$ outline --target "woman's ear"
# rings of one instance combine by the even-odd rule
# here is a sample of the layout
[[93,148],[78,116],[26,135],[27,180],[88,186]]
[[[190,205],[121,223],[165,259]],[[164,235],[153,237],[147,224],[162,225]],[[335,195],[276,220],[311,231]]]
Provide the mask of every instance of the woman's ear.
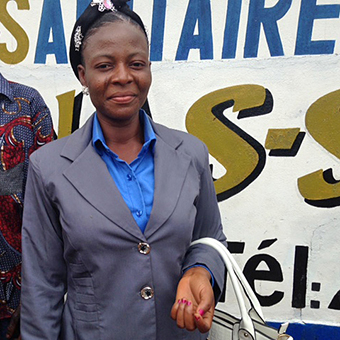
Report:
[[80,81],[83,86],[87,86],[85,76],[85,69],[83,65],[79,64],[77,67],[79,78]]

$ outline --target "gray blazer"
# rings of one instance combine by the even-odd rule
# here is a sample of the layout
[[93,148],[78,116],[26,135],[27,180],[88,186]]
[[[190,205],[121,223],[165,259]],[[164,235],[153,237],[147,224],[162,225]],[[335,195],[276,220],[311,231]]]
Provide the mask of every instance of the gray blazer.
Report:
[[175,299],[177,285],[185,268],[198,263],[206,265],[214,275],[215,280],[214,291],[217,300],[224,283],[224,265],[215,251],[203,245],[189,248],[190,242],[200,237],[209,236],[225,241],[209,166],[207,148],[196,138],[183,132],[172,130],[152,122],[157,139],[155,150],[155,188],[153,209],[144,234],[140,230],[111,177],[105,164],[91,145],[93,116],[83,127],[71,135],[46,145],[31,156],[27,185],[22,236],[23,250],[22,293],[22,335],[24,340],[58,340],[108,340],[119,339],[130,340],[205,339],[206,335],[179,329],[169,315]]

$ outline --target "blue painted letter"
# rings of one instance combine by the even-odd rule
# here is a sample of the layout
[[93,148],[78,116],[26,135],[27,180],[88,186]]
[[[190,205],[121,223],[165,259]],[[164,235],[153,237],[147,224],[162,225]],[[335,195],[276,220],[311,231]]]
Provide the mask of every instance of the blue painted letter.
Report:
[[[46,54],[54,54],[57,62],[57,64],[65,64],[68,62],[67,57],[65,40],[63,22],[61,8],[60,4],[60,0],[53,1],[45,0],[43,7],[38,39],[35,58],[35,63],[42,64],[46,63]],[[50,32],[52,32],[53,41],[49,43]]]
[[224,42],[222,54],[222,59],[228,59],[235,58],[237,45],[238,34],[239,30],[240,16],[242,0],[228,0],[228,9],[227,14],[226,25],[224,35]]
[[[213,59],[213,45],[212,34],[211,13],[210,0],[190,0],[188,7],[184,24],[176,56],[176,60],[187,60],[190,49],[200,49],[200,55],[201,59]],[[197,21],[198,25],[198,35],[194,35],[194,32]]]
[[249,12],[245,46],[244,55],[245,58],[257,57],[258,51],[260,32],[261,24],[262,22],[271,56],[282,56],[284,53],[277,24],[277,21],[285,15],[291,6],[292,0],[279,0],[275,6],[270,8],[265,8],[265,0],[251,0],[249,6]]
[[153,10],[152,27],[151,41],[150,52],[150,61],[161,61],[163,57],[163,53],[164,35],[165,24],[166,8],[167,0],[154,0]]
[[87,0],[77,0],[77,20],[80,16],[85,10],[89,3],[89,1]]
[[340,5],[316,5],[317,0],[302,0],[300,14],[298,30],[296,42],[295,55],[320,54],[332,54],[334,51],[335,40],[328,40],[312,41],[312,35],[314,20],[317,19],[338,18],[340,11]]

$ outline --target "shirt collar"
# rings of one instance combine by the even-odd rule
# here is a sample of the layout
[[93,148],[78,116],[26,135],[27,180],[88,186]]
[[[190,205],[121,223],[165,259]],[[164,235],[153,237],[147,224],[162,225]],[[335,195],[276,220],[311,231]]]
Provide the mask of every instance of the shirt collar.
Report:
[[14,100],[13,92],[9,82],[3,77],[1,73],[0,74],[0,94],[2,94],[4,95],[13,102]]
[[[150,121],[145,111],[142,108],[139,113],[141,125],[144,129],[144,144],[141,152],[145,152],[146,149],[150,147],[152,153],[154,149],[154,145],[156,141],[156,136]],[[104,150],[108,151],[109,149],[117,158],[118,156],[114,153],[107,147],[103,133],[96,113],[95,113],[93,122],[92,135],[92,141],[93,145],[97,152],[101,155],[103,154]]]

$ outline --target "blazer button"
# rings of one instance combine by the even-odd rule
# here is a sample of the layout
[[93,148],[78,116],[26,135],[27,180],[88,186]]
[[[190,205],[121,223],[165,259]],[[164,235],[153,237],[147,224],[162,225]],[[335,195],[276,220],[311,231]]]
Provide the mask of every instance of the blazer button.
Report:
[[151,249],[150,245],[147,243],[142,242],[138,244],[138,251],[142,254],[146,255],[150,253]]
[[154,294],[154,292],[152,288],[147,286],[142,289],[140,293],[142,298],[145,300],[147,300],[153,298]]

